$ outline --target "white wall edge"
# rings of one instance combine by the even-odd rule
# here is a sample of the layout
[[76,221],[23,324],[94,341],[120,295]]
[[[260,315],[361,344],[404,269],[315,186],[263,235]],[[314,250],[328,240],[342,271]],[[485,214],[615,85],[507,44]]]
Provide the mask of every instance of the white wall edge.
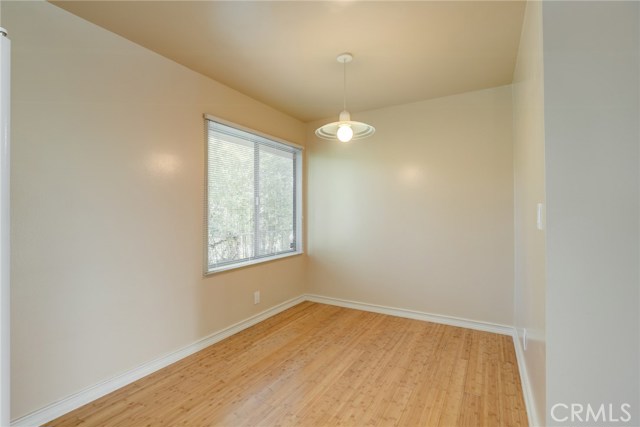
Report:
[[535,401],[525,361],[524,352],[521,341],[519,337],[517,328],[513,328],[512,333],[518,367],[521,383],[521,387],[525,403],[528,419],[529,426],[534,427],[543,426],[543,425],[538,418]]
[[11,252],[10,236],[11,232],[10,208],[11,146],[10,134],[11,84],[11,41],[7,36],[7,32],[3,27],[0,32],[0,170],[0,425],[6,425],[10,418],[10,391],[11,387],[10,374],[10,346],[11,276],[10,272],[11,264],[10,256]]
[[491,323],[437,314],[433,314],[411,310],[372,304],[310,294],[306,294],[306,300],[314,302],[326,304],[372,312],[423,321],[470,329],[512,336],[514,327],[505,325]]
[[264,311],[216,332],[185,347],[154,360],[90,387],[84,389],[68,397],[53,403],[43,408],[12,421],[11,426],[22,427],[36,427],[53,420],[69,412],[121,388],[220,341],[271,317],[306,300],[305,295],[288,300]]

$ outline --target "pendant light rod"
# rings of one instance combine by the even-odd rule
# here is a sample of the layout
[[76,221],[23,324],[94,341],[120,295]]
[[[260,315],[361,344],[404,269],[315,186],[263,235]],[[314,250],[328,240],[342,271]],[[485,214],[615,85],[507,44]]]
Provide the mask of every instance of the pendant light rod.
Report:
[[347,109],[346,104],[347,106],[347,92],[346,73],[346,62],[343,62],[343,110],[346,111]]
[[346,64],[353,60],[353,56],[350,52],[346,52],[341,54],[337,56],[337,61],[343,63],[343,111],[347,111],[347,94],[346,71]]

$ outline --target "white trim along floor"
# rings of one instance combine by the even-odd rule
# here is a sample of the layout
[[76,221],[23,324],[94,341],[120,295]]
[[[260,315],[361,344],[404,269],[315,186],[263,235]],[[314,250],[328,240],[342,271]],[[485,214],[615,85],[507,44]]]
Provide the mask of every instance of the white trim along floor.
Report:
[[131,383],[241,331],[304,301],[309,301],[424,321],[512,336],[514,344],[526,407],[530,426],[540,425],[535,416],[531,391],[521,345],[515,328],[511,326],[496,324],[384,306],[346,300],[310,294],[303,294],[214,333],[185,347],[90,387],[11,422],[12,427],[28,427],[39,426]]

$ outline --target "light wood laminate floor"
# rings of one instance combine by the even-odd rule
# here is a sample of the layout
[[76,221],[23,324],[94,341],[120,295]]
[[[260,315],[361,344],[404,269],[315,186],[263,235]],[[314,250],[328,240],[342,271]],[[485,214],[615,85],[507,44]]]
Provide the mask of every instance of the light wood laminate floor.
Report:
[[265,321],[53,421],[47,426],[127,426],[389,426],[527,426],[527,420],[512,339],[507,336],[308,302],[304,302]]

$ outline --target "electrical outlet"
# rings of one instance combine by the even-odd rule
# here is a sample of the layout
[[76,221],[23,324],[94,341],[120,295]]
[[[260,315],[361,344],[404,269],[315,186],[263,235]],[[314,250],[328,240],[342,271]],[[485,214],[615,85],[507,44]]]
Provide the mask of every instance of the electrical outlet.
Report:
[[527,348],[527,332],[526,327],[523,331],[523,347],[525,351]]
[[260,291],[255,291],[254,294],[254,305],[259,304],[260,302]]

